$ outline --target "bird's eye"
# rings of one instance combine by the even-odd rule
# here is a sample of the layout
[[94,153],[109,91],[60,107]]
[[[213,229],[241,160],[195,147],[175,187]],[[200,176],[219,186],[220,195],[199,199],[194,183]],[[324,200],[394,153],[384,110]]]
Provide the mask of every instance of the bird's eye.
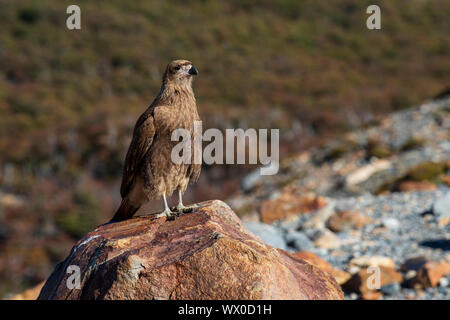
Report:
[[174,66],[174,70],[177,70],[175,71],[180,70],[181,67],[180,66],[176,66],[175,68]]

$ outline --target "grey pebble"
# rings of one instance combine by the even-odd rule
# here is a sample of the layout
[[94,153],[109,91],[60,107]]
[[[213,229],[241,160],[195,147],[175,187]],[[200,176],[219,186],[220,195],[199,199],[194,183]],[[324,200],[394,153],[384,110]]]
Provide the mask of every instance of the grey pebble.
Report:
[[282,249],[286,250],[287,246],[283,236],[283,232],[279,229],[271,225],[266,224],[257,222],[247,222],[243,224],[252,232],[261,238],[265,242],[271,246]]
[[382,225],[388,229],[393,230],[397,230],[400,226],[400,222],[395,218],[386,218],[382,220]]
[[305,234],[301,232],[296,231],[286,234],[285,239],[287,243],[287,245],[293,247],[298,250],[301,251],[308,251],[312,250],[314,246],[312,242]]
[[394,295],[399,292],[401,288],[399,284],[397,283],[392,283],[381,287],[381,292],[386,295]]

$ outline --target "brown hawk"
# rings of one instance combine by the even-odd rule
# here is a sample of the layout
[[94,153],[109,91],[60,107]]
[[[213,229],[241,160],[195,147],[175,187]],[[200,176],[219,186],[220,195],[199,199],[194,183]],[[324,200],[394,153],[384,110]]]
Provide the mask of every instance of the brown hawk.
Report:
[[171,159],[172,148],[180,142],[171,140],[172,132],[176,129],[182,128],[190,131],[192,142],[194,137],[193,133],[194,121],[200,121],[196,106],[196,102],[192,87],[193,76],[199,73],[189,60],[175,60],[167,65],[163,78],[161,89],[152,103],[138,119],[134,128],[133,137],[127,152],[120,191],[122,198],[121,204],[111,221],[118,221],[131,218],[144,203],[150,200],[162,197],[164,204],[164,211],[157,216],[164,216],[170,217],[177,213],[171,211],[167,203],[166,196],[170,196],[177,189],[179,196],[178,210],[184,209],[182,197],[189,183],[193,183],[198,179],[201,169],[201,164],[196,164],[174,163]]

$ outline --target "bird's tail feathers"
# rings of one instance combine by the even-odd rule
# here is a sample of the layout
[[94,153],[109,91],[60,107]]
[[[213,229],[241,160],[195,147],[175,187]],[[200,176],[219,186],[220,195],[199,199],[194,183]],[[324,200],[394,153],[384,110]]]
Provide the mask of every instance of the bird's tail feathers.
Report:
[[131,218],[136,212],[140,207],[141,206],[136,206],[132,204],[130,200],[126,197],[121,201],[120,207],[119,207],[114,216],[109,222],[113,222],[125,220]]

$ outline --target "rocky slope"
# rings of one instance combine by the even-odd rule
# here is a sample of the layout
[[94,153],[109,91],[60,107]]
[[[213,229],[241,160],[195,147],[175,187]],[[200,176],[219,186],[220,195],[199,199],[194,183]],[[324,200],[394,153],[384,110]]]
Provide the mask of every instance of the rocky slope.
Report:
[[[241,214],[247,226],[269,244],[292,252],[306,251],[316,259],[320,257],[333,268],[339,270],[338,280],[349,298],[382,299],[450,299],[450,174],[450,101],[448,97],[428,102],[418,107],[402,111],[380,120],[378,124],[348,134],[340,139],[331,140],[325,145],[300,154],[281,163],[279,175],[261,178],[256,171],[242,180],[242,192],[227,201],[232,208]],[[379,289],[367,289],[368,267],[379,266],[381,281]]]
[[[140,217],[131,220],[103,225],[88,234],[75,245],[67,258],[59,264],[42,289],[38,299],[343,299],[343,293],[333,277],[326,272],[299,257],[267,245],[258,237],[253,235],[227,205],[220,201],[211,201],[201,204],[194,212],[182,214],[174,220],[169,221],[165,218],[154,219],[152,216]],[[80,271],[80,288],[66,285],[71,281],[71,272],[67,273],[70,266],[77,266]]]

